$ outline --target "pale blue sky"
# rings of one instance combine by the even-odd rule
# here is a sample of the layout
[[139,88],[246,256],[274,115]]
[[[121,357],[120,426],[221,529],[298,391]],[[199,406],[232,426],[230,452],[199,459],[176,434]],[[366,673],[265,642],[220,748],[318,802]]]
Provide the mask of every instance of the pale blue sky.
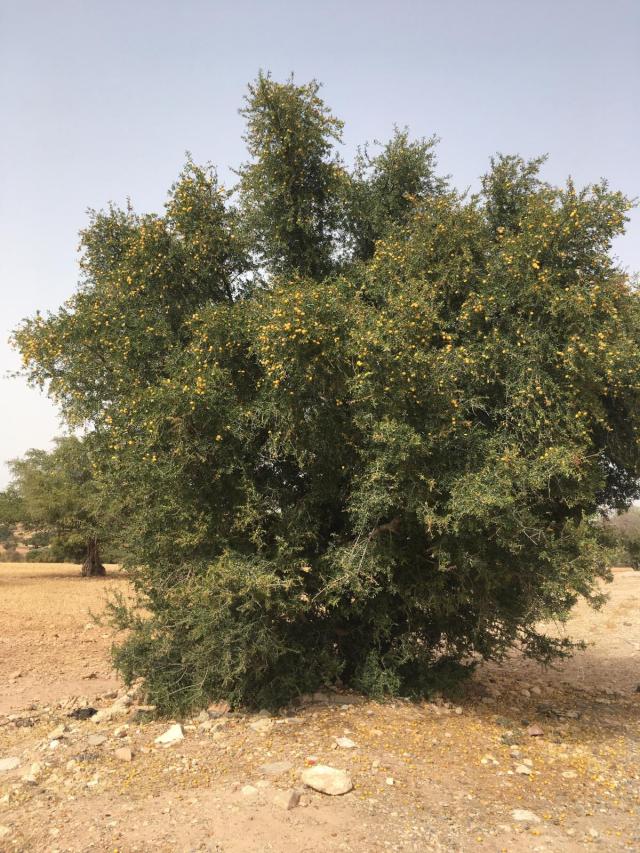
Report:
[[[605,177],[630,196],[640,196],[640,4],[635,0],[393,0],[306,2],[302,0],[172,0],[0,0],[0,413],[0,488],[8,477],[1,463],[33,446],[45,447],[59,428],[52,404],[20,380],[3,378],[18,362],[6,343],[9,331],[27,314],[56,307],[73,292],[77,276],[77,232],[86,222],[85,209],[131,198],[138,210],[158,210],[189,149],[197,160],[217,163],[223,177],[244,158],[240,108],[246,85],[262,67],[281,80],[293,70],[300,81],[314,77],[324,83],[323,96],[345,123],[343,156],[349,161],[358,142],[388,137],[394,124],[408,124],[415,135],[440,135],[439,164],[459,188],[476,187],[492,153],[500,151],[531,156],[546,152],[551,156],[543,174],[551,181],[563,181],[570,173],[579,184]],[[622,265],[640,271],[640,216],[634,211],[627,235],[614,247]]]

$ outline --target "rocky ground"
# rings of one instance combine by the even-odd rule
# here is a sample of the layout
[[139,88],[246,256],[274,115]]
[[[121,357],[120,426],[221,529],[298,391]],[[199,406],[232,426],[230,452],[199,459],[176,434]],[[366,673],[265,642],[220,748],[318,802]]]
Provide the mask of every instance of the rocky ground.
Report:
[[[609,603],[599,614],[580,607],[569,625],[570,634],[594,641],[588,650],[550,671],[515,657],[503,666],[484,666],[457,701],[375,703],[345,692],[325,690],[274,716],[232,713],[218,705],[192,719],[158,721],[135,691],[126,692],[108,666],[109,633],[88,620],[88,608],[99,611],[105,583],[75,578],[76,567],[0,566],[0,852],[17,851],[199,851],[299,853],[303,851],[531,851],[640,850],[640,573],[617,571]],[[126,580],[113,572],[106,588],[125,588]]]

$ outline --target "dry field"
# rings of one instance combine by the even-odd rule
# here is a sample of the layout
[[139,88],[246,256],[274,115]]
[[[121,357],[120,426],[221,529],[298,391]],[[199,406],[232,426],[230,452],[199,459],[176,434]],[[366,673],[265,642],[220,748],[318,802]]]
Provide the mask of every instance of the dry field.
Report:
[[[593,643],[587,650],[556,669],[547,670],[515,657],[502,667],[484,666],[457,703],[370,702],[349,694],[322,693],[273,718],[232,713],[183,721],[184,739],[166,748],[154,742],[172,721],[153,721],[133,701],[110,720],[77,719],[68,715],[83,706],[109,707],[124,691],[109,663],[110,633],[91,622],[90,612],[100,612],[106,589],[127,589],[127,582],[114,568],[106,581],[80,579],[77,566],[0,564],[0,769],[0,804],[0,852],[87,851],[218,851],[224,853],[315,853],[319,851],[510,851],[640,850],[640,574],[618,569],[607,606],[597,613],[579,607],[568,631]],[[301,789],[300,772],[314,761],[350,771],[354,791],[338,798],[304,789],[298,807],[288,811],[275,802],[278,790]],[[349,737],[355,748],[336,746],[336,737]]]

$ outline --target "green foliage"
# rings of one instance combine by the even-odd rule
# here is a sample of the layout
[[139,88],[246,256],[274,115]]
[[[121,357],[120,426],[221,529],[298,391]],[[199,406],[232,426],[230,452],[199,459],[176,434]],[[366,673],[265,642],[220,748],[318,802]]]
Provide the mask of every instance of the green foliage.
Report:
[[448,182],[435,174],[436,163],[435,152],[436,139],[411,141],[407,130],[396,129],[394,135],[377,156],[371,156],[367,148],[359,150],[351,179],[344,184],[346,233],[350,238],[353,256],[362,260],[368,260],[373,256],[376,243],[395,227],[408,221],[417,203],[444,193]]
[[3,494],[12,508],[10,514],[14,524],[18,523],[24,530],[32,533],[29,543],[33,547],[28,559],[46,562],[81,561],[86,557],[88,540],[108,539],[108,512],[105,505],[101,503],[99,491],[96,485],[89,454],[88,442],[73,436],[56,439],[54,450],[50,451],[30,449],[23,458],[10,461],[13,480],[9,489]]
[[315,81],[298,86],[292,78],[285,84],[279,84],[261,73],[256,82],[250,85],[245,107],[241,112],[247,121],[245,141],[252,160],[240,169],[243,221],[257,259],[271,271],[285,274],[298,273],[317,279],[328,273],[332,267],[333,235],[339,221],[340,209],[337,193],[343,172],[332,150],[332,142],[341,140],[342,123],[333,116],[318,96],[319,86]]
[[46,385],[72,423],[88,422],[100,486],[126,524],[127,561],[139,596],[134,608],[114,601],[112,617],[130,633],[116,652],[116,663],[129,681],[143,675],[151,698],[170,714],[218,698],[269,706],[335,678],[373,694],[424,692],[456,677],[479,658],[499,659],[515,647],[544,662],[572,648],[538,631],[540,619],[563,618],[581,595],[597,607],[608,554],[597,514],[629,506],[639,494],[640,456],[640,302],[635,289],[609,256],[612,239],[622,232],[629,202],[602,183],[586,188],[549,186],[539,176],[540,161],[496,158],[478,196],[461,196],[434,174],[433,141],[414,142],[398,131],[376,159],[360,157],[351,173],[339,165],[332,146],[342,127],[319,99],[317,85],[277,84],[262,75],[250,89],[246,110],[250,163],[241,170],[238,197],[218,191],[214,173],[189,164],[172,190],[164,217],[138,216],[127,210],[95,214],[83,238],[83,283],[74,297],[56,314],[28,321],[14,334],[32,381]]

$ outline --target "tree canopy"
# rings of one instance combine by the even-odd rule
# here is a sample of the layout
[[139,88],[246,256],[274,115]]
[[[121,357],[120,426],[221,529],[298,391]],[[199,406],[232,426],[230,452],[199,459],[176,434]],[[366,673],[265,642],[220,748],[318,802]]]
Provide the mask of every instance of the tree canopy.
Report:
[[10,488],[0,495],[0,508],[6,504],[10,523],[18,523],[26,530],[36,534],[47,542],[47,558],[82,562],[82,575],[87,576],[98,576],[106,574],[100,558],[99,542],[107,537],[107,527],[104,508],[101,510],[86,442],[74,436],[56,439],[54,450],[31,449],[22,458],[11,460],[10,467],[13,478]]
[[320,98],[318,84],[278,83],[263,74],[250,88],[244,111],[249,159],[240,169],[238,187],[221,188],[214,169],[187,162],[161,215],[139,215],[129,208],[93,213],[83,236],[79,289],[57,313],[28,319],[14,334],[30,379],[48,388],[72,425],[89,424],[101,487],[120,501],[140,610],[114,605],[115,620],[131,630],[115,659],[127,679],[144,676],[150,696],[166,712],[206,703],[214,698],[271,706],[335,678],[374,695],[421,692],[480,657],[498,659],[514,646],[543,661],[571,646],[537,630],[540,619],[564,616],[580,595],[597,604],[607,570],[598,512],[627,507],[639,494],[640,303],[637,292],[610,255],[612,240],[623,231],[629,201],[602,181],[585,188],[551,186],[540,178],[541,161],[497,155],[477,195],[462,194],[436,172],[435,140],[414,140],[402,129],[373,154],[365,147],[349,169],[336,153],[342,125]]

